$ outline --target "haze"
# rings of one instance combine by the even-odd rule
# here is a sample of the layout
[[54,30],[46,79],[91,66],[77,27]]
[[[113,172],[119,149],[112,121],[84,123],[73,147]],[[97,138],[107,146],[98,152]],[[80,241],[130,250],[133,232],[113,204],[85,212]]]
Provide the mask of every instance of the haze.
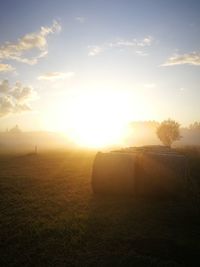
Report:
[[127,126],[129,122],[154,120],[159,122],[169,117],[179,121],[183,127],[200,120],[200,108],[199,104],[200,94],[199,86],[200,82],[199,70],[200,60],[199,44],[200,34],[199,1],[143,1],[99,1],[1,1],[0,34],[0,130],[4,131],[11,128],[17,124],[25,131],[45,131],[62,132],[74,143],[91,147],[100,147],[118,143],[123,144],[123,140],[127,137]]

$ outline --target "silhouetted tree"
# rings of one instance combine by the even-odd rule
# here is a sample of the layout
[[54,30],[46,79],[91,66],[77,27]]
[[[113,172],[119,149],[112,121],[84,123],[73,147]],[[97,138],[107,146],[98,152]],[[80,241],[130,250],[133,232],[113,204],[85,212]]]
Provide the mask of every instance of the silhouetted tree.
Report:
[[181,138],[180,131],[180,124],[174,120],[168,119],[169,120],[164,120],[157,129],[157,135],[158,137],[165,146],[167,146],[171,147],[172,143],[175,141],[180,139]]

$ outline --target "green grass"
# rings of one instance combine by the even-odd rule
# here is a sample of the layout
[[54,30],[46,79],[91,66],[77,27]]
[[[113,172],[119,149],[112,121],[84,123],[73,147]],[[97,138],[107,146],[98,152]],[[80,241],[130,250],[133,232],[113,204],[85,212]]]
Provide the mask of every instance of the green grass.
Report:
[[[193,198],[160,200],[131,197],[94,196],[91,189],[91,169],[94,156],[93,152],[77,152],[52,152],[35,155],[0,155],[0,266],[99,266],[198,266],[200,246],[199,242],[200,236],[200,218],[197,204]],[[192,167],[192,174],[198,185],[200,180],[198,169],[200,165],[200,156],[188,153]]]

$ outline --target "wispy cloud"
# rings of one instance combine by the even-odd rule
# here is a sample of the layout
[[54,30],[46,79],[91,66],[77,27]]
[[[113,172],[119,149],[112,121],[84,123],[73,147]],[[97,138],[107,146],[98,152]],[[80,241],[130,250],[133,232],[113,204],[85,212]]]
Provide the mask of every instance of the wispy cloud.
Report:
[[149,56],[147,55],[149,54],[144,51],[140,50],[136,50],[135,53],[140,56]]
[[[57,21],[53,21],[53,24],[49,27],[41,27],[40,31],[39,32],[29,33],[18,39],[18,41],[16,42],[10,43],[12,42],[7,42],[4,44],[0,46],[0,61],[5,60],[12,60],[24,63],[31,65],[33,65],[37,63],[39,59],[47,55],[48,53],[48,45],[47,38],[49,34],[55,34],[55,33],[60,31],[61,30],[61,26]],[[33,53],[38,52],[36,55],[32,56],[27,56],[28,51]]]
[[8,64],[6,64],[0,63],[0,73],[3,72],[11,72],[15,70],[15,68]]
[[12,87],[10,85],[8,81],[9,80],[5,80],[0,83],[0,117],[2,117],[12,113],[18,113],[31,110],[31,107],[29,106],[29,102],[33,100],[37,97],[36,91],[31,87],[29,86],[25,86],[18,82]]
[[135,39],[118,39],[114,41],[105,43],[102,45],[98,45],[88,46],[89,51],[88,54],[90,56],[95,56],[105,51],[105,50],[114,49],[112,48],[120,49],[131,48],[135,49],[136,54],[144,56],[145,55],[147,55],[147,53],[141,49],[152,45],[154,39],[150,36],[148,36],[141,40]]
[[149,46],[151,45],[153,41],[153,37],[149,36],[141,40],[133,39],[120,39],[114,42],[109,43],[109,46],[112,47],[120,47],[118,48],[125,47],[144,47]]
[[176,54],[167,59],[167,61],[161,66],[166,66],[181,65],[185,64],[194,65],[200,65],[200,53],[198,52],[193,52],[189,53],[181,55]]
[[80,23],[84,23],[86,20],[86,18],[82,16],[77,16],[79,17],[75,17],[75,20],[79,22]]
[[95,56],[101,53],[105,50],[105,48],[100,46],[90,46],[88,47],[89,49],[88,55],[91,56]]
[[76,74],[73,72],[50,72],[43,74],[39,76],[38,75],[38,80],[54,81],[68,79],[74,76]]

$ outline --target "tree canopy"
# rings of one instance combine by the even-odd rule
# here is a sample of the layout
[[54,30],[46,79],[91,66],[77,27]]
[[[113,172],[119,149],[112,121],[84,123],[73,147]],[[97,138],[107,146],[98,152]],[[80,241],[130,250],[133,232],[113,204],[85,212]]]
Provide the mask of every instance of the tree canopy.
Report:
[[167,146],[171,147],[172,143],[175,141],[180,139],[181,138],[180,131],[180,124],[174,120],[168,119],[169,120],[164,120],[159,126],[157,129],[157,135],[158,137],[165,146]]

